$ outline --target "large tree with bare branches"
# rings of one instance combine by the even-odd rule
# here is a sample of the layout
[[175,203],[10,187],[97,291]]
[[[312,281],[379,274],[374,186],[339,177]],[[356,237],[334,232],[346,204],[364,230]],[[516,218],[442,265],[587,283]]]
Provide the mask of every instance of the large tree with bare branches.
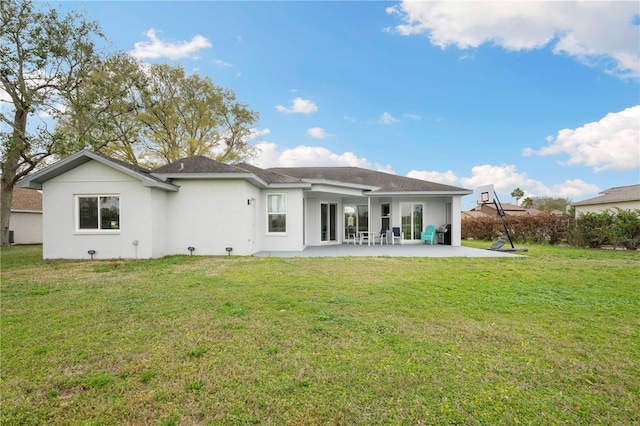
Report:
[[41,10],[40,5],[30,0],[1,0],[0,5],[0,141],[1,168],[0,201],[0,245],[8,246],[10,207],[15,183],[36,168],[50,156],[71,151],[70,140],[57,133],[44,121],[34,124],[39,116],[46,115],[55,117],[64,112],[59,108],[86,78],[99,59],[95,47],[95,40],[101,36],[99,24],[85,20],[83,15],[75,12],[62,16],[55,9]]

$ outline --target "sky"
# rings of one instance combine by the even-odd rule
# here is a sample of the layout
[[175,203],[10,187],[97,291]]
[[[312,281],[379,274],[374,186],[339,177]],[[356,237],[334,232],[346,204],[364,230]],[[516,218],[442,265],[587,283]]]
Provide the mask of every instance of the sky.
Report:
[[64,1],[50,6],[86,12],[86,19],[98,21],[112,49],[126,51],[144,62],[181,64],[188,72],[210,77],[216,85],[230,89],[260,117],[256,130],[258,154],[251,162],[260,167],[357,166],[471,189],[475,194],[462,198],[465,211],[477,205],[475,191],[479,185],[493,184],[501,201],[514,203],[509,194],[518,187],[529,197],[560,197],[579,202],[611,187],[640,184],[640,4],[636,1],[573,2],[565,1],[490,2],[378,1],[94,1],[84,2]]

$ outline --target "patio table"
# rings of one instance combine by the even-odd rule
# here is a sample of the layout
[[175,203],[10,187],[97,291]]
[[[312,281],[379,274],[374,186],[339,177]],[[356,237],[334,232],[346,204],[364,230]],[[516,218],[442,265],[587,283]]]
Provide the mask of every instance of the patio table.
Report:
[[[361,245],[363,244],[363,240],[367,239],[367,243],[370,247],[372,241],[375,237],[376,232],[372,231],[358,231],[359,238],[360,244]],[[374,244],[375,246],[375,241]]]

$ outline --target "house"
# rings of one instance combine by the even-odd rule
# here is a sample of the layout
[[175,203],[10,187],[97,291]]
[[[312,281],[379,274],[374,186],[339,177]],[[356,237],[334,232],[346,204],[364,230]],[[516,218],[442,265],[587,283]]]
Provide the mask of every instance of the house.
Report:
[[11,205],[10,221],[9,225],[10,235],[10,242],[16,244],[41,244],[43,240],[42,197],[41,193],[37,190],[14,187]]
[[608,210],[614,210],[617,208],[624,210],[640,210],[640,184],[638,185],[633,185],[610,188],[601,192],[599,196],[578,202],[574,204],[576,217],[581,214],[593,212],[598,213]]
[[[468,218],[477,218],[487,216],[492,217],[496,217],[498,214],[496,206],[494,203],[483,203],[468,211],[465,216]],[[501,203],[505,216],[523,216],[529,214],[533,215],[539,213],[539,211],[532,209],[527,209],[523,207],[507,203]]]
[[154,258],[177,254],[222,255],[250,255],[262,251],[301,251],[307,246],[338,244],[347,242],[349,228],[361,231],[378,231],[382,228],[402,227],[405,243],[420,243],[420,232],[429,224],[451,224],[451,245],[461,245],[461,197],[472,194],[471,190],[354,167],[327,167],[262,169],[245,163],[228,165],[201,156],[182,159],[154,170],[145,169],[86,150],[75,154],[23,178],[17,185],[26,188],[41,189],[43,197],[43,258]]

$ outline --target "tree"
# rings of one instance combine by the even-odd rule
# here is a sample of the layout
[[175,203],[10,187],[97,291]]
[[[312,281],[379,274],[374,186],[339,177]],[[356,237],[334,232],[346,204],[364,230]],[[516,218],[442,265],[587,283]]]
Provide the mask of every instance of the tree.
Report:
[[524,196],[524,192],[519,188],[517,188],[513,190],[510,195],[515,198],[515,204],[518,205],[518,200],[522,198]]
[[567,208],[567,206],[571,205],[571,200],[567,198],[540,197],[539,197],[533,197],[533,207],[542,211],[550,212],[555,210],[565,212]]
[[128,54],[119,52],[107,58],[90,72],[86,80],[66,99],[65,114],[59,117],[56,129],[74,146],[90,147],[92,149],[133,164],[138,164],[138,159],[145,156],[142,142],[142,124],[137,116],[143,109],[141,94],[149,81],[140,64]]
[[102,36],[97,23],[84,21],[83,15],[73,12],[61,17],[56,10],[42,11],[35,8],[32,0],[1,0],[0,5],[0,81],[1,85],[0,102],[10,104],[10,113],[5,116],[4,109],[0,110],[0,121],[8,127],[8,131],[0,131],[1,166],[0,201],[0,245],[8,246],[10,207],[15,183],[52,155],[71,148],[62,137],[49,129],[45,121],[37,126],[29,126],[30,120],[38,114],[58,115],[60,111],[56,107],[80,85],[99,59],[95,49],[94,38]]
[[144,128],[145,141],[147,151],[163,164],[188,156],[206,155],[222,162],[240,161],[253,155],[253,148],[249,143],[252,136],[252,128],[258,119],[258,114],[237,100],[234,91],[216,86],[211,79],[201,77],[197,74],[186,75],[182,67],[159,64],[150,66],[148,70],[149,84],[141,94],[143,111],[137,116]]
[[532,198],[528,197],[523,200],[523,207],[528,208],[534,207],[533,206],[534,202]]

